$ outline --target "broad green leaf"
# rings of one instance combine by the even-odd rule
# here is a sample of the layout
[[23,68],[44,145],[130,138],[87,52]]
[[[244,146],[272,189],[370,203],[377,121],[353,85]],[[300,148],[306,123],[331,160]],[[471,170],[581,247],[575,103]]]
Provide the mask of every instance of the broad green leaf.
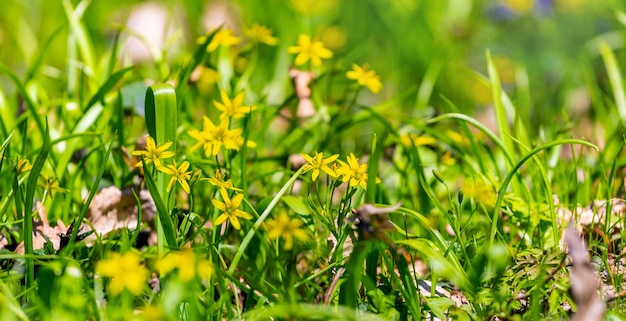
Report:
[[281,198],[284,203],[292,210],[296,213],[304,215],[310,215],[311,211],[308,205],[307,206],[301,198],[295,196],[287,195]]

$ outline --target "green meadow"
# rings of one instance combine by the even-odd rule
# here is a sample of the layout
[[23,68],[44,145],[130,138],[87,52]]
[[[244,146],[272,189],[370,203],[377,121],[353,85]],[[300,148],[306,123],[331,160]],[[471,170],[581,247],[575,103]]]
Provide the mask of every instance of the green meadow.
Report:
[[31,1],[3,0],[0,12],[0,320],[623,320],[626,295],[625,282],[626,101],[626,2],[569,0],[367,0],[171,1],[71,0]]

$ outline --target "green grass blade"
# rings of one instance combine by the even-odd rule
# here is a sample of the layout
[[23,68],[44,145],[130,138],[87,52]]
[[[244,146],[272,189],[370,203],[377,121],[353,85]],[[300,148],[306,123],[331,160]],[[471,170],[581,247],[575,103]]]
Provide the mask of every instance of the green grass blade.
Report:
[[114,88],[127,72],[132,70],[135,68],[132,66],[120,70],[112,74],[102,86],[98,90],[91,98],[88,102],[83,108],[83,112],[85,113],[95,104],[99,101],[101,101],[102,105],[106,105],[105,99],[105,95]]
[[[492,223],[490,233],[489,247],[493,246],[497,228],[498,219],[500,212],[500,208],[505,194],[509,184],[515,175],[518,169],[536,154],[548,148],[559,145],[572,144],[579,144],[593,148],[597,151],[599,151],[598,147],[595,145],[586,141],[577,139],[563,139],[544,144],[535,148],[528,153],[519,161],[515,165],[508,173],[498,191],[492,219]],[[552,221],[555,222],[554,218]],[[555,228],[554,232],[556,232]]]
[[60,35],[63,30],[65,30],[65,26],[61,26],[56,29],[47,39],[46,41],[40,49],[38,54],[35,58],[33,62],[28,69],[25,79],[28,81],[34,78],[37,73],[42,65],[43,59],[49,55],[48,51],[56,37],[56,36]]
[[420,111],[420,112],[426,109],[433,91],[434,86],[441,71],[443,67],[442,61],[434,60],[429,66],[419,87],[417,94],[415,106],[415,110]]
[[376,202],[377,186],[376,180],[378,176],[378,165],[380,157],[382,152],[384,139],[386,135],[384,135],[381,139],[377,139],[377,135],[374,135],[372,142],[372,149],[368,163],[368,176],[366,197],[365,202],[369,202],[371,203]]
[[506,152],[510,155],[514,155],[514,150],[512,142],[508,137],[512,134],[508,122],[507,113],[502,99],[503,93],[499,77],[498,72],[492,60],[489,50],[487,50],[486,55],[488,70],[492,93],[492,97],[494,105],[494,109],[496,117],[496,122],[499,136],[502,140],[504,144]]
[[[37,126],[38,130],[40,131],[41,135],[45,135],[46,129],[45,131],[44,125],[41,119],[37,113],[37,107],[31,98],[24,85],[19,79],[15,73],[7,66],[1,63],[0,64],[0,71],[7,75],[11,81],[16,87],[19,94],[24,101],[26,108],[30,113]],[[23,132],[22,135],[26,135]]]
[[623,124],[626,124],[626,95],[624,91],[622,74],[619,65],[613,52],[606,42],[601,41],[599,45],[599,49],[604,62],[614,96],[616,107]]
[[[170,213],[159,192],[159,190],[153,176],[152,175],[149,170],[144,170],[146,186],[152,196],[156,207],[159,220],[159,223],[163,230],[163,237],[166,242],[166,244],[170,249],[174,249],[178,248],[176,240],[176,234],[174,226],[171,218],[169,214]],[[143,160],[142,160],[144,168],[148,168]],[[159,253],[162,254],[162,248]]]
[[179,90],[184,85],[189,83],[189,79],[191,74],[196,67],[203,63],[208,55],[207,48],[213,38],[219,29],[218,29],[208,35],[202,44],[199,45],[194,52],[191,60],[185,67],[181,73],[179,79],[178,78]]
[[[145,105],[145,116],[147,129],[149,134],[155,141],[158,146],[172,141],[171,151],[176,152],[177,106],[176,97],[176,93],[173,87],[168,84],[158,84],[149,87],[146,92]],[[173,237],[167,233],[172,233],[164,230],[170,228],[166,225],[171,225],[171,221],[168,217],[168,222],[160,222],[164,215],[158,215],[156,219],[157,234],[159,253],[163,253],[164,248],[163,239]],[[165,175],[158,171],[154,177],[155,189],[150,191],[154,197],[164,198],[167,194],[167,183]],[[163,203],[166,216],[174,206],[175,198],[169,198],[169,203]],[[175,246],[169,239],[168,243],[170,247]]]
[[[46,126],[43,138],[43,144],[41,150],[34,163],[27,181],[23,212],[24,220],[22,226],[24,245],[24,250],[26,255],[33,255],[33,225],[32,212],[33,202],[39,176],[47,159],[50,148],[50,139],[48,126],[46,123]],[[31,259],[26,259],[26,288],[29,288],[34,285],[34,261]],[[15,201],[19,201],[18,197]]]
[[506,146],[503,140],[502,140],[485,126],[477,120],[471,117],[464,114],[456,113],[448,113],[430,119],[426,121],[426,124],[432,124],[443,120],[452,119],[463,121],[472,125],[478,129],[482,132],[494,142],[502,151],[507,161],[512,165],[514,164],[512,156],[507,152]]
[[303,171],[303,168],[300,168],[282,187],[276,194],[250,230],[248,232],[242,241],[240,246],[237,251],[227,272],[231,275],[233,274],[237,266],[249,244],[257,231],[276,206],[280,201],[282,197],[293,184]]
[[69,23],[70,31],[74,37],[75,41],[76,41],[82,58],[86,67],[90,69],[90,73],[96,73],[96,60],[93,45],[87,29],[81,19],[86,9],[89,5],[91,1],[83,1],[79,2],[75,9],[70,0],[63,0],[63,7]]
[[174,88],[168,84],[157,84],[149,87],[146,92],[145,111],[146,123],[149,135],[154,139],[157,145],[161,145],[168,142],[173,142],[172,151],[176,150],[177,109],[176,100],[176,94]]
[[79,231],[79,227],[80,227],[89,208],[89,206],[98,189],[101,180],[104,174],[109,157],[110,156],[114,141],[111,141],[107,149],[102,158],[102,161],[100,165],[99,170],[91,187],[87,198],[82,208],[77,220],[74,221],[74,227],[67,246],[68,252],[69,254],[72,250],[72,247],[75,241]]

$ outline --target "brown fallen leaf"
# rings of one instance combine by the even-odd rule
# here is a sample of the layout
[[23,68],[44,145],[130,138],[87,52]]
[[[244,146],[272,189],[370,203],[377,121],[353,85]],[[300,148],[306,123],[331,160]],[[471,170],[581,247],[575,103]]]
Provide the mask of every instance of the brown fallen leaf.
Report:
[[[55,250],[59,250],[61,241],[59,236],[67,232],[67,228],[61,220],[57,220],[57,225],[53,227],[49,224],[45,207],[41,204],[40,200],[35,203],[39,219],[33,218],[33,249],[36,250],[43,248],[45,243],[49,240],[52,244]],[[15,252],[18,254],[25,254],[24,244],[23,241],[17,245]]]
[[[91,223],[91,226],[85,226],[85,231],[89,231],[93,229],[98,235],[104,235],[117,229],[124,228],[133,229],[137,228],[138,222],[138,212],[137,203],[132,191],[135,191],[140,201],[142,209],[142,216],[141,221],[152,225],[156,211],[156,207],[149,192],[143,189],[141,190],[135,189],[131,186],[121,190],[114,186],[110,186],[101,190],[98,194],[95,195],[89,207],[86,217]],[[149,245],[156,241],[156,236],[150,236]],[[95,235],[87,239],[95,239]]]
[[605,305],[602,299],[599,297],[598,290],[599,281],[594,272],[590,264],[586,246],[576,230],[570,225],[564,232],[564,239],[568,249],[568,254],[572,261],[572,267],[570,271],[571,287],[572,295],[577,306],[577,311],[571,318],[572,321],[598,321],[603,320]]

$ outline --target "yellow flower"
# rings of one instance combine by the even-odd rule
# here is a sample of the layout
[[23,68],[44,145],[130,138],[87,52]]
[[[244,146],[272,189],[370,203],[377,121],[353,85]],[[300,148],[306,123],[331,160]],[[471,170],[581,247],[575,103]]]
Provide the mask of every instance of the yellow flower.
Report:
[[207,260],[199,260],[197,264],[197,274],[201,279],[205,280],[209,280],[214,273],[214,269],[212,263]]
[[204,148],[206,156],[209,157],[216,156],[223,146],[227,149],[239,150],[243,143],[243,138],[240,139],[241,129],[228,130],[228,119],[225,118],[221,119],[220,123],[217,127],[208,117],[204,116],[204,120],[203,131],[193,130],[189,131],[189,135],[196,139],[197,143],[191,147],[191,151],[195,151],[201,146]]
[[139,255],[132,251],[129,251],[123,254],[113,252],[108,259],[103,260],[97,263],[96,268],[96,274],[110,278],[109,287],[110,294],[114,295],[118,295],[125,289],[135,295],[141,294],[145,287],[147,278],[149,274],[147,269],[140,263],[141,259]]
[[349,182],[350,187],[360,186],[364,189],[367,189],[368,173],[367,175],[368,165],[366,164],[359,164],[357,159],[351,152],[347,159],[347,164],[339,160],[340,166],[336,171],[337,175],[341,176],[343,182]]
[[214,176],[207,178],[203,178],[200,180],[206,180],[212,185],[218,187],[220,190],[225,189],[223,190],[229,189],[235,191],[241,192],[242,190],[234,187],[232,182],[231,179],[225,180],[224,181],[225,175],[218,169],[216,169],[215,174]]
[[264,226],[268,233],[268,237],[271,239],[277,239],[281,237],[285,240],[284,248],[290,251],[293,247],[293,241],[294,237],[302,242],[309,238],[309,234],[301,226],[303,225],[303,221],[299,219],[291,219],[285,211],[281,211],[275,219],[269,219],[265,222]]
[[[176,153],[167,150],[172,144],[172,142],[168,142],[160,146],[157,146],[153,138],[148,135],[146,142],[145,151],[133,151],[131,155],[139,156],[144,158],[146,164],[153,162],[157,168],[162,167],[161,159],[172,158]],[[135,167],[142,167],[142,162],[138,162]]]
[[456,161],[452,154],[448,151],[446,151],[440,158],[440,162],[445,165],[449,166],[453,166],[454,165]]
[[222,211],[222,214],[216,219],[215,224],[220,225],[228,219],[235,229],[239,230],[242,227],[239,221],[239,217],[248,220],[252,219],[252,215],[248,213],[238,209],[243,199],[243,194],[236,194],[231,200],[225,190],[220,190],[223,201],[215,200],[215,198],[212,202],[214,206],[218,209]]
[[186,193],[190,194],[190,188],[188,182],[191,178],[192,171],[187,171],[190,165],[188,161],[184,161],[177,169],[176,160],[172,165],[168,165],[160,168],[161,171],[167,174],[172,176],[168,184],[166,191],[168,192],[172,189],[174,182],[178,181],[181,186]]
[[166,256],[157,261],[155,267],[161,275],[165,275],[176,269],[178,271],[178,275],[181,281],[186,282],[193,280],[196,275],[200,276],[203,279],[208,280],[213,272],[213,269],[211,263],[203,259],[199,259],[190,249],[178,252],[171,252]]
[[[241,42],[241,38],[237,37],[232,34],[232,30],[228,29],[220,29],[216,33],[207,47],[207,52],[211,52],[215,51],[218,47],[223,46],[230,46],[239,44]],[[205,39],[201,38],[197,41],[201,43],[205,41]]]
[[19,158],[16,165],[17,175],[19,175],[26,172],[31,171],[33,166],[32,165],[27,158]]
[[51,177],[46,174],[41,174],[39,178],[38,179],[38,186],[42,188],[45,191],[50,194],[51,197],[53,197],[53,192],[57,192],[66,193],[68,192],[68,190],[60,187],[58,180],[56,177]]
[[346,73],[347,78],[351,79],[356,80],[359,85],[367,87],[370,91],[376,94],[381,90],[382,86],[379,75],[377,75],[375,71],[369,70],[369,66],[370,65],[366,64],[361,67],[353,63],[352,69]]
[[408,147],[413,145],[416,146],[432,146],[436,145],[438,141],[434,138],[430,136],[423,135],[419,135],[412,133],[408,133],[403,135],[400,138],[403,145]]
[[257,24],[259,23],[254,23],[250,29],[246,31],[246,35],[251,39],[259,43],[263,43],[272,46],[277,45],[278,39],[272,36],[272,30],[264,26]]
[[311,41],[310,36],[301,34],[298,39],[298,43],[296,46],[292,46],[288,47],[288,52],[294,54],[298,54],[295,61],[296,66],[302,65],[311,60],[312,65],[316,67],[321,65],[321,59],[328,59],[332,57],[333,53],[329,49],[325,48],[323,43],[319,41]]
[[300,154],[307,162],[307,164],[303,165],[303,174],[313,169],[312,176],[312,181],[316,181],[319,175],[321,170],[323,171],[332,177],[336,177],[337,175],[328,165],[332,163],[340,156],[336,154],[324,159],[323,153],[315,152],[315,158],[305,154]]
[[494,186],[486,179],[481,176],[477,177],[465,179],[463,183],[461,188],[464,195],[475,200],[478,203],[488,209],[492,209],[495,205],[497,197]]
[[219,119],[226,118],[231,118],[231,117],[235,119],[242,118],[248,113],[256,109],[256,106],[243,106],[244,93],[243,91],[237,94],[234,99],[231,100],[228,96],[225,91],[221,90],[220,92],[222,101],[222,103],[214,101],[216,108],[223,112],[222,113]]

